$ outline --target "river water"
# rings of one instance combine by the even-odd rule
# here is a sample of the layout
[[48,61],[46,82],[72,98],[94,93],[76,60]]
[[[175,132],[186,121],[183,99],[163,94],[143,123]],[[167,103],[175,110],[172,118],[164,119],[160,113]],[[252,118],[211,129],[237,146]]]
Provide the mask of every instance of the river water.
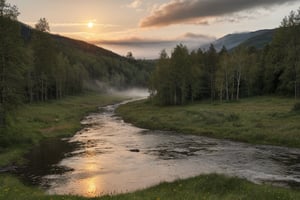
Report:
[[294,149],[270,146],[254,145],[190,135],[184,135],[172,132],[144,130],[124,122],[120,117],[114,115],[114,111],[119,104],[99,108],[99,112],[88,115],[81,123],[86,126],[71,139],[59,139],[47,140],[33,150],[28,156],[29,162],[22,174],[23,178],[46,189],[49,194],[70,194],[91,197],[107,194],[117,194],[146,188],[164,182],[210,173],[220,173],[245,178],[256,183],[270,183],[283,186],[300,188],[300,149]]

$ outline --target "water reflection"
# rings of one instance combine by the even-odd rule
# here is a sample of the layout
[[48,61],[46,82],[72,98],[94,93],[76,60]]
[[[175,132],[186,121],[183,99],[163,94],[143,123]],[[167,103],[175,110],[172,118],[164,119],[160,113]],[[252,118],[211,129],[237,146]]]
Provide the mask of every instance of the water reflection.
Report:
[[56,165],[63,159],[68,157],[68,153],[73,151],[78,147],[78,143],[74,142],[69,142],[63,139],[55,138],[48,138],[40,143],[39,145],[34,147],[31,152],[24,156],[28,162],[25,163],[24,167],[19,169],[17,173],[24,181],[35,185],[37,184],[41,184],[46,187],[48,186],[48,183],[43,180],[43,175],[59,174],[63,174],[74,169],[66,166]]
[[[97,196],[97,187],[99,187],[101,186],[98,180],[96,183],[96,177],[91,176],[93,177],[85,179],[84,183],[82,183],[86,186],[84,187],[86,191],[86,195],[84,196],[92,197]],[[98,162],[98,164],[95,163],[97,163],[95,159],[96,155],[96,153],[94,150],[90,150],[89,152],[88,150],[86,156],[89,161],[90,162],[86,163],[85,171],[89,174],[94,174],[101,167]]]
[[82,123],[87,126],[68,141],[68,145],[77,143],[77,148],[72,150],[58,164],[49,166],[51,169],[58,168],[73,169],[63,173],[47,173],[39,175],[41,185],[47,184],[49,194],[71,194],[91,197],[105,194],[120,193],[142,189],[166,181],[171,181],[181,178],[185,178],[206,173],[220,173],[242,177],[257,183],[268,182],[285,186],[290,185],[299,188],[300,184],[300,169],[299,164],[300,150],[267,146],[257,146],[246,144],[189,135],[184,135],[168,132],[143,130],[126,123],[114,115],[115,104],[101,109],[102,112],[89,115]]
[[84,182],[86,182],[86,196],[90,197],[94,197],[98,194],[97,191],[97,185],[99,188],[99,182],[98,182],[96,187],[96,183],[95,178],[91,178],[89,179],[88,179]]

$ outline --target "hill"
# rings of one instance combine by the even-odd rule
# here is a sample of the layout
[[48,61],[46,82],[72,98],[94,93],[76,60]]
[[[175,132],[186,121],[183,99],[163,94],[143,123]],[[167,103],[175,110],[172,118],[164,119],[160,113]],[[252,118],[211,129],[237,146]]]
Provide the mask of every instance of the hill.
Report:
[[[142,87],[147,86],[150,73],[153,70],[154,64],[152,61],[140,60],[136,60],[124,57],[117,54],[111,51],[92,44],[88,43],[84,41],[73,39],[59,35],[56,35],[48,33],[43,33],[48,35],[51,37],[55,44],[56,51],[61,52],[66,56],[67,56],[71,63],[79,63],[83,64],[85,68],[88,72],[89,78],[89,82],[99,81],[108,85],[114,86],[120,88],[136,86],[137,87]],[[33,36],[37,31],[26,24],[20,23],[21,29],[21,34],[27,46],[31,46],[33,42]],[[91,89],[90,84],[88,84],[90,89]]]
[[260,33],[260,34],[253,36],[240,44],[248,47],[252,46],[258,48],[256,49],[261,49],[271,42],[276,31],[276,29],[272,29],[270,30],[265,30],[261,32]]
[[[271,42],[274,33],[276,29],[267,29],[263,30],[260,30],[252,32],[237,33],[225,35],[224,37],[218,39],[212,43],[219,52],[222,48],[224,46],[229,50],[231,50],[236,47],[242,44],[248,46],[253,46],[260,49],[264,47],[267,44]],[[210,44],[205,45],[200,48],[207,49],[209,49],[208,48]]]

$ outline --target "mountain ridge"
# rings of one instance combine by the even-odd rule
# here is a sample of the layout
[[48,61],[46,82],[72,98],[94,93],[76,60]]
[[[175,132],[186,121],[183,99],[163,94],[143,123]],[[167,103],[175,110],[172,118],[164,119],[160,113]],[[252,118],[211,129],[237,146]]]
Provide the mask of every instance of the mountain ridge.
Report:
[[[226,50],[231,50],[240,45],[251,46],[253,46],[260,49],[262,48],[271,41],[274,33],[275,33],[276,29],[261,29],[263,30],[259,30],[250,32],[234,33],[228,34],[218,39],[211,43],[203,45],[199,48],[206,50],[209,48],[210,44],[213,44],[216,50],[220,51],[224,45],[228,49]],[[259,41],[261,42],[256,42]]]

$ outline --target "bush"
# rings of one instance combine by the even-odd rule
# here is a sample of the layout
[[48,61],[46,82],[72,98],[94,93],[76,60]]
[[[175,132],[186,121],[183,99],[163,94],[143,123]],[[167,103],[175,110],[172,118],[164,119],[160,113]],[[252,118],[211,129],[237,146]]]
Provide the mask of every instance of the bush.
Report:
[[300,112],[300,102],[299,102],[295,103],[295,104],[292,110],[298,112]]
[[239,119],[239,115],[234,113],[229,114],[226,118],[228,120],[226,121],[233,122],[240,120]]

